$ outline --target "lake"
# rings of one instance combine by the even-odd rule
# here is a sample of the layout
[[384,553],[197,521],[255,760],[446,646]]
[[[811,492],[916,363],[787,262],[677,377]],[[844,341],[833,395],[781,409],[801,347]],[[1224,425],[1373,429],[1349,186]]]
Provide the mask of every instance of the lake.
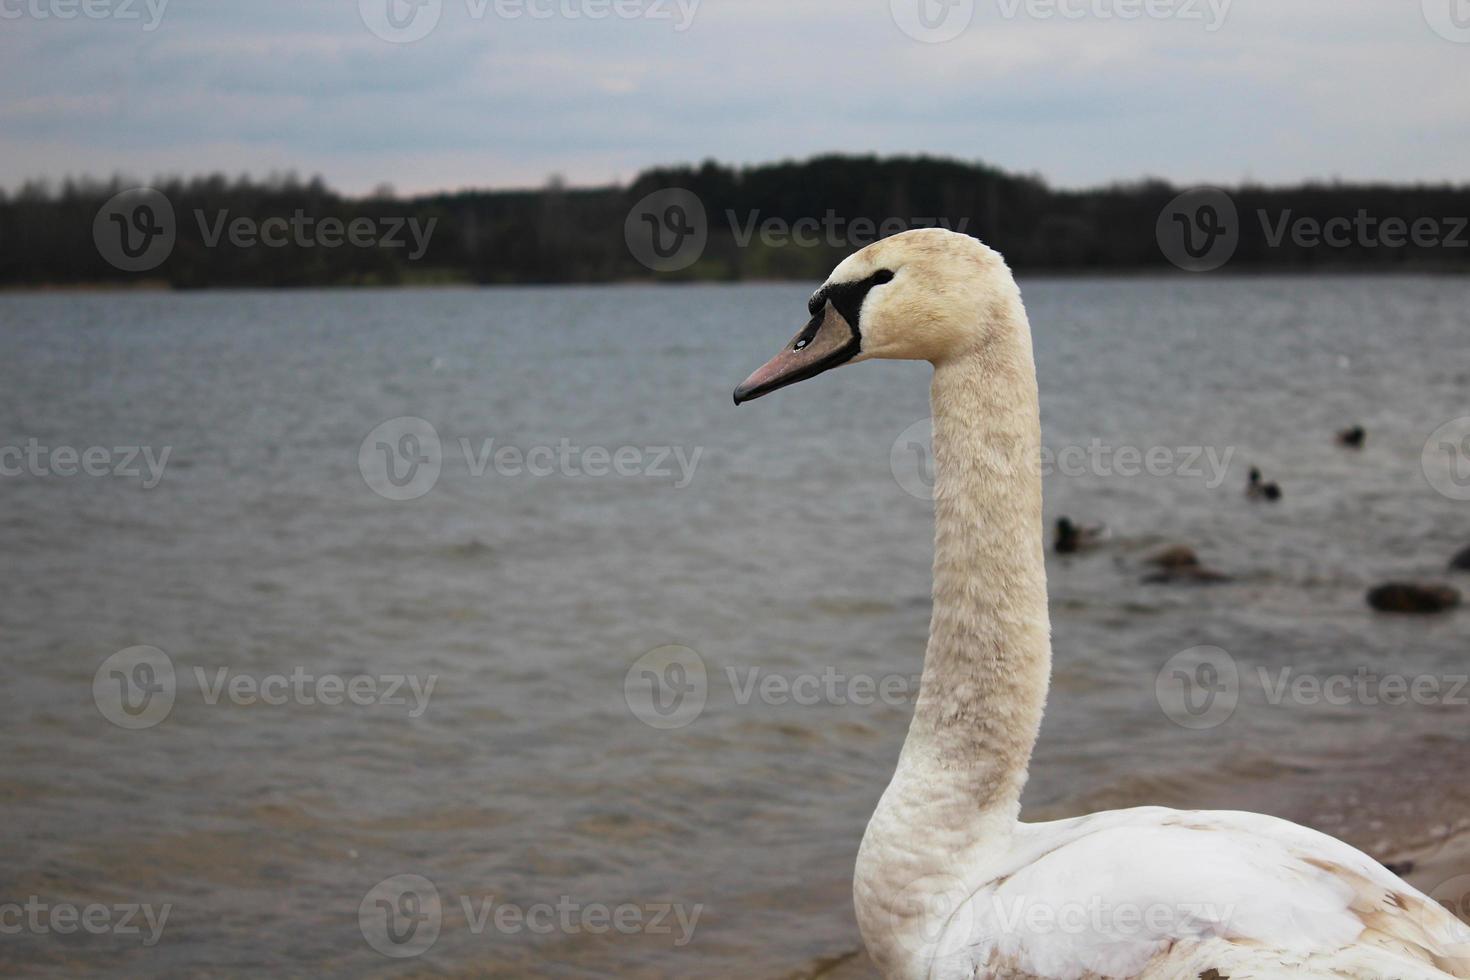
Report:
[[[856,848],[902,744],[927,629],[932,529],[926,470],[927,365],[855,365],[735,410],[730,391],[804,324],[809,285],[0,295],[1,654],[3,658],[0,898],[28,922],[0,943],[0,971],[35,976],[793,976],[858,947],[849,886]],[[1448,558],[1470,541],[1463,481],[1428,478],[1421,458],[1436,429],[1470,412],[1470,281],[1453,278],[1195,278],[1022,281],[1036,337],[1047,453],[1047,516],[1108,524],[1112,539],[1096,553],[1049,559],[1056,660],[1053,693],[1027,792],[1028,816],[1147,801],[1285,810],[1335,798],[1347,827],[1366,759],[1466,758],[1465,615],[1391,619],[1368,610],[1365,589],[1386,578],[1446,579]],[[1144,584],[1151,551],[1183,542],[1232,580],[1212,587]],[[1429,778],[1377,840],[1413,836],[1455,786]],[[1252,464],[1285,488],[1281,504],[1252,503],[1241,492]],[[1373,696],[1386,675],[1440,685],[1404,704]],[[1336,447],[1333,432],[1359,422],[1369,434],[1360,453]],[[1224,701],[1192,701],[1191,680],[1223,692]]]

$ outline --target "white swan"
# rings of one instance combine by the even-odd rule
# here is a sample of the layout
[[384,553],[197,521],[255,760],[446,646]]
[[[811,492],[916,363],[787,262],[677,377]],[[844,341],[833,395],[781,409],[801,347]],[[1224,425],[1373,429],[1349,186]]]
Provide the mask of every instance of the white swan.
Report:
[[1020,798],[1048,690],[1051,657],[1042,531],[1039,410],[1030,331],[1018,288],[1001,256],[967,236],[925,229],[883,240],[845,259],[811,300],[811,321],[792,343],[735,390],[737,404],[846,363],[878,358],[931,360],[934,431],[936,533],[932,622],[917,705],[896,772],[866,830],[855,869],[854,902],[866,948],[886,978],[1168,978],[1252,980],[1281,977],[1414,978],[1470,977],[1470,928],[1363,853],[1326,835],[1266,815],[1139,808],[1041,824],[1019,823]]

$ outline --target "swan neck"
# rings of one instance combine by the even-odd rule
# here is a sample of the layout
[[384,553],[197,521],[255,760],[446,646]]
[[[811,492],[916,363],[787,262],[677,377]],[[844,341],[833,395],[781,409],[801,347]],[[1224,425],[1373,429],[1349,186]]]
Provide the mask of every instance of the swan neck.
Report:
[[914,907],[955,887],[969,894],[989,880],[1014,842],[1023,790],[1046,699],[1050,668],[1049,620],[1042,534],[1039,407],[1029,327],[1017,292],[1003,299],[983,345],[937,362],[931,390],[936,524],[932,614],[919,695],[895,775],[869,824],[855,868],[854,901],[865,945],[886,976],[931,976],[925,919]]
[[1050,633],[1043,543],[1039,405],[1029,328],[1019,302],[1010,322],[1000,324],[985,347],[936,365],[931,394],[934,421],[935,499],[936,527],[932,617],[919,698],[900,764],[923,772],[932,804],[949,802],[965,811],[996,815],[999,826],[1009,827],[1019,815],[1019,802],[1041,721],[1050,674]]

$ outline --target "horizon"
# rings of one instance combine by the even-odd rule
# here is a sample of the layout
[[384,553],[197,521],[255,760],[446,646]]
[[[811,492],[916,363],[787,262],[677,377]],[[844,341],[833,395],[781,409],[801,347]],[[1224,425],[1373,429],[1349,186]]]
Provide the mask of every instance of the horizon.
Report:
[[882,163],[910,160],[924,160],[997,170],[1010,179],[1038,180],[1050,191],[1071,194],[1093,194],[1159,184],[1177,189],[1215,187],[1231,191],[1289,191],[1301,189],[1365,188],[1462,191],[1470,189],[1470,176],[1457,179],[1353,180],[1338,175],[1279,182],[1249,181],[1185,184],[1149,173],[1086,186],[1063,186],[1041,174],[1009,170],[984,159],[972,159],[928,153],[880,153],[825,151],[798,157],[785,157],[753,162],[735,162],[712,159],[654,163],[623,180],[588,183],[569,182],[562,174],[552,173],[538,183],[466,185],[411,191],[386,181],[362,191],[352,192],[334,184],[326,175],[289,169],[265,173],[214,171],[156,173],[146,177],[131,173],[36,175],[22,179],[11,186],[0,185],[0,195],[16,197],[28,186],[42,185],[51,196],[68,184],[87,189],[114,187],[149,187],[223,177],[235,184],[242,181],[263,187],[292,182],[302,185],[318,182],[329,192],[346,201],[364,201],[382,198],[403,201],[432,197],[483,194],[544,193],[552,189],[582,192],[627,191],[648,173],[693,171],[710,164],[736,173],[783,166],[803,166],[822,159],[874,159]]

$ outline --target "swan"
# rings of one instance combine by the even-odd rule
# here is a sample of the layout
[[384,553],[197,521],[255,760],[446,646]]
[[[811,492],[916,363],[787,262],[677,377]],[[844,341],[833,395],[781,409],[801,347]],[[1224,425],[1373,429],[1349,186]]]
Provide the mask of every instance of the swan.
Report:
[[908,980],[995,978],[1404,978],[1470,977],[1470,928],[1365,854],[1329,836],[1262,814],[1136,808],[1044,823],[1020,823],[1020,799],[1046,700],[1051,656],[1042,521],[1039,405],[1029,325],[1018,287],[1001,256],[967,235],[926,228],[886,238],[846,258],[810,299],[810,321],[791,343],[734,390],[737,405],[846,364],[878,359],[930,360],[936,523],[932,616],[919,696],[897,767],[862,838],[854,874],[854,907],[865,946],[884,977]]

